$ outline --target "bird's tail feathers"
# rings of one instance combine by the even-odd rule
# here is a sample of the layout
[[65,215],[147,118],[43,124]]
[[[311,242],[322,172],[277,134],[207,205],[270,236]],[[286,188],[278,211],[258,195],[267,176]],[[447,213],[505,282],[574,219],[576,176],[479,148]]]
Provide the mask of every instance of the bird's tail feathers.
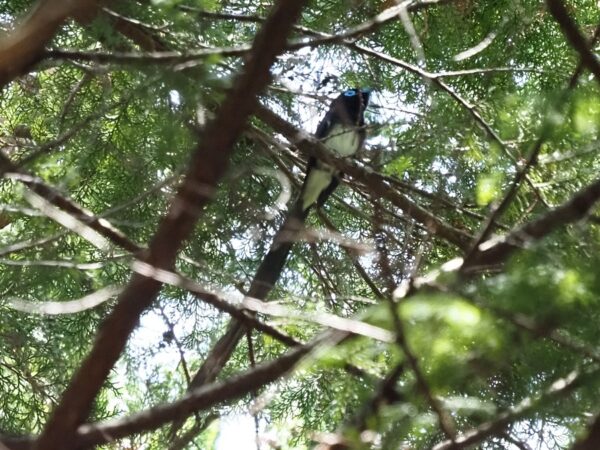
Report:
[[310,208],[303,209],[301,197],[300,196],[291,209],[288,215],[274,237],[270,249],[263,259],[256,273],[252,284],[248,292],[249,297],[264,298],[265,293],[271,290],[279,278],[284,267],[290,251],[304,227],[304,222],[309,212]]

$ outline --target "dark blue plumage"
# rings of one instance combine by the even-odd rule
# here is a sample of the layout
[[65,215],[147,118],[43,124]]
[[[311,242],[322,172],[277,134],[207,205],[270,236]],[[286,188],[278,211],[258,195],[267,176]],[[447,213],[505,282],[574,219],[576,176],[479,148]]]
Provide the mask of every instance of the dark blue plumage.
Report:
[[[315,134],[331,151],[339,156],[352,156],[362,147],[366,133],[364,127],[364,113],[369,101],[370,89],[348,89],[341,94],[332,102],[328,111],[318,126]],[[342,174],[316,158],[310,158],[307,167],[307,171],[299,199],[299,208],[302,215],[306,216],[310,207],[315,203],[319,206],[323,205],[339,183]]]

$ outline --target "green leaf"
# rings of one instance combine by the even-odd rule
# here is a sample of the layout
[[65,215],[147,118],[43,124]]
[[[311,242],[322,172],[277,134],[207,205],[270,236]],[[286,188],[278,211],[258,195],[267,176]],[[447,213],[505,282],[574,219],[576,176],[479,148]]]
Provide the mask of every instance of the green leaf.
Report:
[[493,172],[495,173],[482,174],[478,179],[476,189],[476,197],[478,205],[483,206],[487,205],[500,197],[503,177],[499,172]]

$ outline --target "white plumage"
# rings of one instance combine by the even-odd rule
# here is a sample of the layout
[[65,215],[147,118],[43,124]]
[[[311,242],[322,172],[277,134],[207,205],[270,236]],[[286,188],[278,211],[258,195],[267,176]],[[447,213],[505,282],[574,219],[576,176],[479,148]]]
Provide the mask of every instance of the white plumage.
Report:
[[[337,124],[333,126],[330,132],[323,142],[332,152],[339,156],[345,157],[353,155],[357,152],[360,146],[360,137],[355,128]],[[310,206],[316,202],[319,196],[330,184],[335,171],[332,167],[325,164],[318,160],[316,166],[312,168],[305,183],[302,201],[302,209],[305,210]]]

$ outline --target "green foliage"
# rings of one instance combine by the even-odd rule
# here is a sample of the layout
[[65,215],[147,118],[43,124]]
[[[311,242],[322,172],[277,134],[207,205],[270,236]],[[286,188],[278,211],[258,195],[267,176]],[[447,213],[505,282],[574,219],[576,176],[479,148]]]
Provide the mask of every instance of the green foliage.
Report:
[[[580,222],[560,227],[544,239],[527,239],[507,263],[470,277],[449,275],[390,306],[393,291],[401,282],[430,273],[452,258],[466,255],[436,227],[348,176],[321,212],[336,229],[296,244],[270,300],[299,313],[292,317],[256,316],[303,343],[312,340],[324,327],[311,319],[332,314],[404,335],[406,342],[382,342],[364,335],[321,347],[294,373],[235,402],[220,403],[209,412],[219,415],[246,414],[257,395],[261,401],[261,432],[274,434],[277,448],[312,448],[320,433],[339,433],[351,448],[428,448],[446,439],[429,396],[449,413],[459,433],[476,427],[525,400],[539,397],[557,380],[576,370],[597,372],[600,310],[600,227],[596,208]],[[566,89],[579,58],[541,2],[530,0],[459,1],[420,9],[410,14],[425,60],[420,61],[403,20],[394,19],[348,40],[284,52],[271,70],[273,79],[259,101],[300,128],[313,133],[331,98],[349,85],[375,87],[367,118],[368,141],[361,162],[388,178],[390,192],[403,196],[451,227],[476,237],[493,207],[502,201],[541,136],[538,157],[492,230],[501,235],[547,213],[599,178],[600,81],[584,70],[573,90]],[[81,53],[61,59],[46,57],[4,88],[0,101],[0,152],[28,173],[121,230],[130,241],[146,248],[170,205],[207,121],[215,116],[244,60],[222,54],[167,64],[119,26],[119,17],[166,49],[184,54],[209,48],[235,47],[251,43],[273,2],[202,0],[110,3],[115,14],[100,14],[90,23],[67,22],[47,46]],[[16,299],[33,303],[76,300],[108,286],[127,284],[134,256],[114,243],[103,250],[83,234],[56,222],[33,202],[22,176],[6,173],[0,183],[0,432],[12,435],[39,433],[93,343],[100,323],[113,308],[114,300],[78,313],[54,316],[24,313],[9,306]],[[245,135],[238,141],[226,175],[215,191],[206,191],[212,197],[175,264],[176,270],[230,301],[239,301],[269,248],[303,177],[306,158],[257,118],[250,118]],[[210,349],[225,330],[229,317],[179,287],[165,287],[152,310],[146,312],[95,404],[89,421],[125,416],[181,397]],[[572,392],[536,404],[505,429],[509,436],[532,445],[545,436],[565,435],[553,448],[566,448],[585,427],[587,416],[598,413],[598,382],[589,376]],[[339,34],[370,19],[396,2],[313,0],[305,9],[291,39],[318,39],[318,33]],[[250,341],[244,339],[220,375],[221,380],[285,353],[287,347],[267,334],[252,331]],[[591,36],[600,18],[595,2],[572,0],[567,5],[583,34]],[[170,437],[168,425],[151,433],[130,437],[123,445],[151,449],[168,448]],[[217,448],[218,432],[230,432],[216,420],[193,436],[187,448]],[[26,12],[32,2],[12,1],[0,5],[3,20],[11,22]],[[514,448],[499,434],[481,442],[481,448]],[[307,222],[311,229],[327,229],[323,216],[313,211]],[[401,367],[389,390],[381,393],[382,379]],[[201,415],[185,423],[184,432],[201,423]],[[421,67],[430,77],[421,77],[403,63]],[[85,57],[94,51],[109,55],[103,60]],[[485,40],[483,48],[463,56]],[[423,378],[411,365],[411,353]],[[131,53],[144,58],[131,62]]]

